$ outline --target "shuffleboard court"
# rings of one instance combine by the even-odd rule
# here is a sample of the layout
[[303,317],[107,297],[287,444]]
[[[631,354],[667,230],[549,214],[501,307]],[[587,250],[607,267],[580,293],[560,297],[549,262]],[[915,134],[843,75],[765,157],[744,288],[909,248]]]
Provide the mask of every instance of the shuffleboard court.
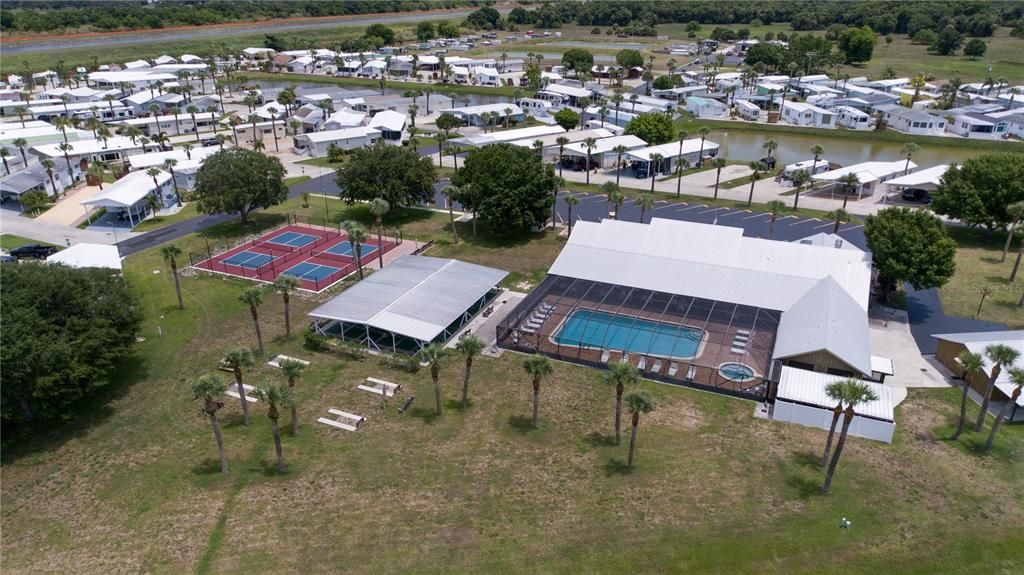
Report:
[[[355,254],[350,243],[346,241],[334,245],[323,251],[331,254],[343,256],[355,259]],[[378,250],[378,246],[368,243],[363,243],[361,250],[361,257],[364,258]]]
[[302,247],[311,243],[319,239],[319,236],[291,231],[288,231],[266,240],[267,243],[282,245],[292,247]]
[[240,267],[251,269],[255,269],[274,260],[274,256],[246,250],[233,255],[223,260],[223,263]]
[[314,263],[306,261],[298,264],[282,272],[282,275],[287,275],[301,279],[316,281],[322,280],[339,271],[339,268]]

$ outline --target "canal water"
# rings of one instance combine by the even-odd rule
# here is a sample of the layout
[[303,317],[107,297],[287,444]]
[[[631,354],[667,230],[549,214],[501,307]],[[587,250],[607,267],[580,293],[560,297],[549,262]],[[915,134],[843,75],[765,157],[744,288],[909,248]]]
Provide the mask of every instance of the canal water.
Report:
[[[865,141],[850,137],[826,137],[815,134],[804,135],[721,129],[715,128],[707,138],[720,145],[720,155],[730,160],[749,161],[760,159],[767,155],[762,145],[771,138],[779,144],[774,156],[786,165],[814,157],[808,150],[815,145],[821,145],[825,150],[824,157],[834,163],[844,166],[867,161],[894,161],[902,158],[899,152],[902,144],[895,142]],[[928,167],[940,164],[958,163],[981,154],[981,150],[922,144],[912,160],[921,167]],[[296,82],[297,94],[326,93],[336,102],[347,98],[381,94],[380,90],[367,87],[343,87],[327,84]],[[512,102],[512,97],[486,94],[460,94],[457,106],[464,105],[462,99],[469,98],[469,105],[475,105]],[[276,98],[277,93],[291,83],[282,81],[259,81],[260,86],[268,100]],[[405,89],[385,88],[385,94],[401,96]]]

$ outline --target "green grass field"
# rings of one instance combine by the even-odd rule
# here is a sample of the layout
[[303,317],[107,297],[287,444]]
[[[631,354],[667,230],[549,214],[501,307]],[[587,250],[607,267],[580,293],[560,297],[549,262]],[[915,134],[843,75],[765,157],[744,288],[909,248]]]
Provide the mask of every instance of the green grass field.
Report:
[[[8,251],[22,246],[31,244],[52,245],[48,243],[30,239],[12,234],[0,234],[0,247]],[[63,248],[58,245],[59,250]]]
[[1013,243],[1005,261],[1001,261],[1002,250],[1006,237],[1005,233],[996,233],[989,236],[985,231],[950,226],[950,235],[959,243],[956,258],[956,272],[951,281],[940,289],[940,295],[946,313],[967,317],[974,317],[981,302],[983,290],[990,290],[977,318],[1005,323],[1013,329],[1024,329],[1024,308],[1017,305],[1024,290],[1024,268],[1019,272],[1015,282],[1008,281],[1018,249],[1020,238]]
[[[964,573],[985,565],[1006,574],[1024,569],[1019,551],[1024,535],[1009,526],[1024,524],[1024,427],[1003,426],[993,453],[983,457],[972,449],[979,438],[970,433],[955,447],[943,440],[953,422],[958,396],[955,390],[914,390],[897,411],[898,431],[893,445],[850,439],[830,496],[819,495],[823,472],[815,464],[825,432],[753,418],[754,403],[644,381],[660,405],[640,422],[636,469],[625,469],[626,447],[612,442],[613,392],[593,369],[559,363],[542,386],[541,430],[529,430],[530,387],[515,353],[475,361],[469,410],[456,406],[463,362],[453,359],[441,371],[446,414],[434,417],[429,372],[411,374],[382,367],[373,357],[356,360],[302,350],[298,336],[284,337],[281,299],[268,292],[260,314],[268,349],[314,362],[298,385],[300,435],[283,432],[288,473],[275,472],[270,428],[262,404],[253,405],[251,427],[242,426],[238,402],[228,399],[220,413],[232,473],[220,475],[211,430],[188,389],[196,375],[213,372],[225,346],[255,344],[248,310],[235,297],[247,281],[187,272],[182,279],[186,310],[177,310],[170,273],[156,248],[126,258],[125,269],[146,314],[141,343],[116,371],[100,399],[82,405],[82,418],[44,430],[30,440],[5,432],[0,472],[6,501],[0,512],[5,571],[227,573],[262,571],[321,573],[348,571],[360,565],[375,573],[523,572],[856,573]],[[444,213],[403,209],[390,217],[387,226],[401,225],[407,238],[441,241],[428,255],[453,256],[510,270],[527,279],[551,264],[564,240],[549,232],[505,236],[461,226],[462,243],[451,244]],[[405,415],[353,387],[368,375],[402,383],[417,400]],[[368,417],[360,432],[348,435],[315,423],[332,406]],[[292,200],[255,217],[260,226],[284,223],[283,212],[322,215]],[[371,218],[365,207],[332,203],[329,221]],[[252,230],[234,221],[206,230],[212,241],[226,241]],[[301,332],[303,315],[325,298],[297,295],[292,301],[296,332]],[[256,384],[281,378],[263,357],[245,379]],[[186,251],[203,249],[204,239],[191,235],[177,241]],[[853,520],[853,529],[838,529],[841,516]]]

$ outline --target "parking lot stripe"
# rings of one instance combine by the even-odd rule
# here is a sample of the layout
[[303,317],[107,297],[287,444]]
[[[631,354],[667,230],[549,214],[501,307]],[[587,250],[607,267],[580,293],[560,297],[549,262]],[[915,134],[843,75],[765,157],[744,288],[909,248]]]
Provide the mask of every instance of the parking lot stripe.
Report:
[[[745,222],[745,220],[747,220],[760,217],[766,216],[770,216],[770,214],[762,212],[743,218]],[[783,219],[781,218],[777,218],[777,222],[779,219]]]

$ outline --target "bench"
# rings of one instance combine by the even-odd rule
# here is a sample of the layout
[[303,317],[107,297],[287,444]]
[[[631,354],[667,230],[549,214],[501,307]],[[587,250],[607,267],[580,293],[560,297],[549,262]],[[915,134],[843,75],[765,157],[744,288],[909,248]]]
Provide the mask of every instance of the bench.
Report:
[[365,421],[365,417],[360,416],[333,408],[327,410],[329,414],[337,416],[339,419],[331,419],[323,417],[318,418],[317,422],[348,431],[357,431],[360,425]]
[[397,392],[401,390],[402,385],[371,377],[367,377],[365,381],[373,385],[367,385],[361,384],[357,386],[358,390],[366,391],[371,393],[384,395],[387,397],[393,397]]
[[310,362],[305,360],[284,355],[279,354],[272,358],[267,364],[268,365],[274,367],[280,367],[280,363],[286,360],[291,360],[296,361],[304,365],[310,365]]
[[355,415],[335,408],[331,408],[327,410],[329,414],[348,419],[354,421],[357,426],[364,422],[366,418],[362,416]]
[[345,430],[350,431],[357,431],[357,427],[342,423],[337,421],[322,417],[319,417],[317,421],[324,424]]

